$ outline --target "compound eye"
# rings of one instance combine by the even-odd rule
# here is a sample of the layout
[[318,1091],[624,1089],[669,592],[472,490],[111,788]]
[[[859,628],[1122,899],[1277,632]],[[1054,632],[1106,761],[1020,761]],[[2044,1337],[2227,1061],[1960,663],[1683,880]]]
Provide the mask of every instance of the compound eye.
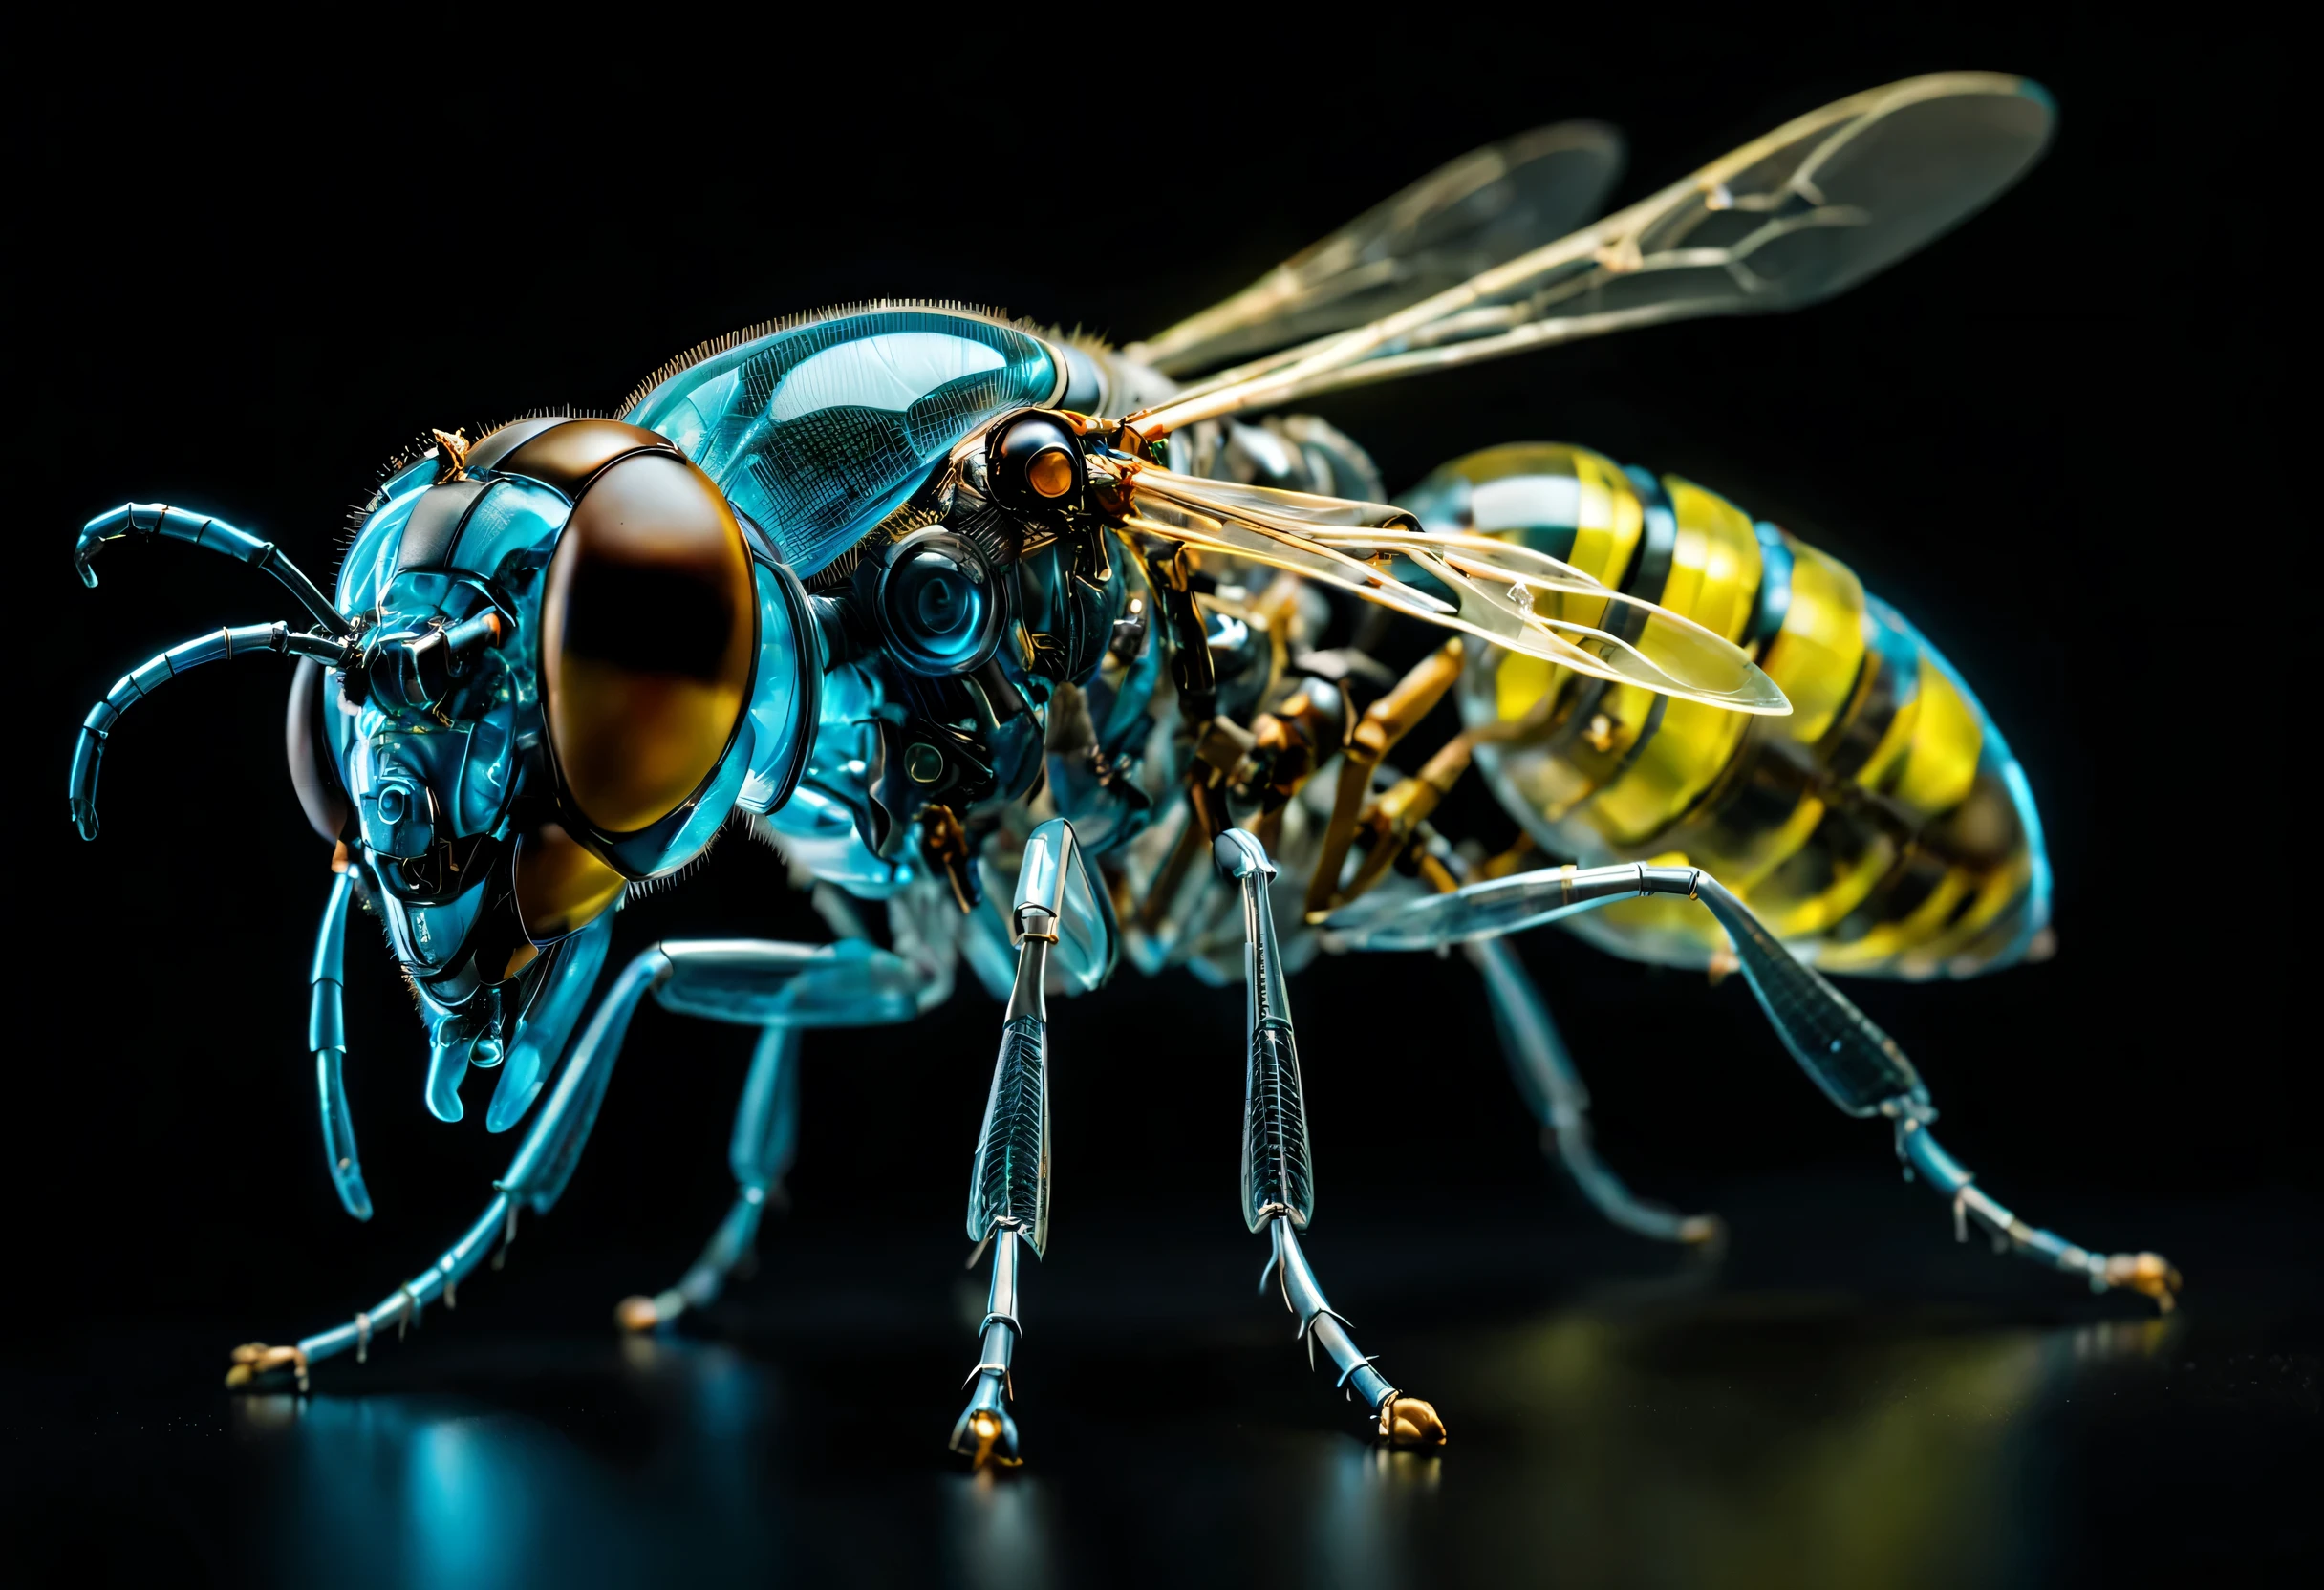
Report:
[[639,832],[678,807],[719,765],[747,705],[757,642],[758,602],[742,533],[719,489],[693,465],[668,455],[645,451],[613,463],[583,490],[565,527],[546,578],[541,655],[547,724],[566,801],[601,834]]
[[1004,626],[1004,598],[989,566],[972,544],[947,531],[931,528],[905,538],[892,549],[878,585],[878,618],[890,651],[915,672],[938,676],[958,675],[978,669],[995,654]]
[[519,838],[512,870],[513,892],[519,920],[527,941],[544,945],[587,926],[620,895],[626,881],[555,823],[547,823]]
[[320,663],[308,658],[297,663],[290,695],[286,730],[287,754],[291,777],[300,805],[315,831],[328,841],[352,839],[356,831],[355,807],[348,796],[328,732],[326,715],[334,710],[330,678]]
[[986,452],[994,499],[1004,506],[1024,509],[1071,508],[1078,504],[1084,483],[1082,456],[1075,436],[1056,418],[1035,410],[1022,415],[998,430]]

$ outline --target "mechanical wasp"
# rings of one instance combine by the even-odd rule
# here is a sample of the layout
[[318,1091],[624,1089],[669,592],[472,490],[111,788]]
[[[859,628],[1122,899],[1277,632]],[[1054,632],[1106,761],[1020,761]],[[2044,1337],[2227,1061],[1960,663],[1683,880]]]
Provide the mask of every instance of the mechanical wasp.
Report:
[[[79,573],[109,541],[161,536],[231,555],[275,578],[312,621],[226,628],[151,658],[89,712],[72,760],[71,815],[94,839],[98,766],[121,712],[187,667],[259,652],[293,657],[287,754],[303,809],[334,856],[311,973],[310,1034],[328,1172],[349,1214],[372,1214],[346,1099],[340,990],[350,912],[377,915],[427,1028],[426,1107],[457,1122],[469,1071],[496,1071],[487,1129],[531,1123],[484,1214],[439,1259],[353,1320],[288,1345],[236,1348],[229,1385],[308,1366],[413,1322],[569,1184],[639,1002],[761,1029],[730,1141],[736,1201],[678,1284],[620,1305],[622,1325],[649,1330],[710,1302],[746,1253],[796,1144],[801,1032],[907,1021],[950,997],[960,964],[1007,1005],[967,1206],[973,1266],[990,1250],[990,1300],[955,1450],[1013,1462],[1021,1258],[1048,1243],[1047,999],[1173,967],[1249,989],[1241,1214],[1271,1248],[1264,1276],[1388,1445],[1433,1446],[1445,1424],[1362,1353],[1302,1250],[1315,1187],[1286,978],[1323,951],[1460,948],[1480,973],[1514,1077],[1557,1159],[1604,1215],[1648,1237],[1703,1244],[1717,1224],[1635,1196],[1591,1150],[1582,1082],[1506,935],[1555,919],[1613,955],[1741,974],[1799,1065],[1841,1110],[1889,1122],[1901,1160],[2002,1248],[2169,1306],[2180,1278],[2158,1255],[2094,1253],[2018,1219],[1936,1143],[1929,1094],[1904,1053],[1821,976],[1966,977],[2040,955],[2050,885],[2039,819],[2018,763],[1961,676],[1842,564],[1703,486],[1549,442],[1496,446],[1446,463],[1391,505],[1365,450],[1323,419],[1281,411],[1303,398],[1663,321],[1810,305],[1873,274],[1978,210],[2039,159],[2054,117],[2039,88],[2010,75],[1954,73],[1871,89],[1797,118],[1630,206],[1590,223],[1622,164],[1618,136],[1591,122],[1539,129],[1453,161],[1206,312],[1121,350],[947,303],[869,303],[751,329],[673,360],[608,419],[542,415],[429,444],[383,473],[328,595],[273,545],[183,507],[129,504],[80,532]],[[683,870],[732,823],[776,846],[839,933],[835,943],[672,939],[632,957],[591,1007],[625,893]],[[1438,830],[1440,802],[1473,766],[1523,835],[1497,856]],[[1391,754],[1448,698],[1462,727],[1409,774]],[[1398,622],[1447,635],[1401,677],[1371,655]]]

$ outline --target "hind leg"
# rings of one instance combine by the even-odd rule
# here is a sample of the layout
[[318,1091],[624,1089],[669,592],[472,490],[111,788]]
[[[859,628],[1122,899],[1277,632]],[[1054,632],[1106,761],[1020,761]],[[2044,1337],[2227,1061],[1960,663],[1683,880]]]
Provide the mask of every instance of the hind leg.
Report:
[[1797,960],[1734,896],[1707,874],[1696,872],[1688,892],[1702,901],[1726,931],[1755,997],[1794,1056],[1832,1101],[1850,1114],[1893,1121],[1897,1152],[1905,1165],[1952,1201],[1957,1239],[1966,1241],[1971,1219],[1987,1231],[1997,1253],[2012,1253],[2083,1278],[2095,1293],[2122,1288],[2143,1294],[2167,1313],[2183,1281],[2178,1270],[2156,1253],[2104,1254],[2085,1249],[2026,1222],[1972,1185],[1973,1176],[1939,1146],[1927,1127],[1938,1115],[1917,1072],[1899,1046],[1817,972]]
[[798,1128],[800,1033],[793,1027],[775,1023],[763,1031],[744,1085],[730,1143],[729,1163],[738,1187],[735,1201],[697,1259],[674,1286],[651,1297],[636,1295],[624,1300],[616,1308],[616,1320],[626,1330],[644,1331],[673,1322],[689,1309],[702,1309],[718,1299],[730,1276],[749,1261],[767,1199],[781,1196],[781,1182],[795,1154]]
[[2094,1252],[2028,1223],[1973,1185],[1973,1176],[1939,1146],[1927,1128],[1937,1113],[1916,1070],[1898,1044],[1816,971],[1797,960],[1731,892],[1697,868],[1628,865],[1551,869],[1472,884],[1419,901],[1369,899],[1334,913],[1325,925],[1343,948],[1417,949],[1497,938],[1618,899],[1653,894],[1685,896],[1706,907],[1727,934],[1748,984],[1789,1051],[1827,1097],[1847,1114],[1892,1121],[1898,1152],[1907,1167],[1952,1201],[1957,1234],[1964,1241],[1972,1219],[1998,1248],[2086,1278],[2093,1290],[2126,1289],[2144,1294],[2167,1311],[2182,1281],[2178,1271],[2158,1254]]

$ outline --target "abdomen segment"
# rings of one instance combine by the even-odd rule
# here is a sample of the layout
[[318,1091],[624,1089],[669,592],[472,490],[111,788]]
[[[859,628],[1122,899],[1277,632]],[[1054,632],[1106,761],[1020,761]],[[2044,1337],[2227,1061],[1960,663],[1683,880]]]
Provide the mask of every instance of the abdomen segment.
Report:
[[[1789,718],[1752,718],[1590,679],[1498,649],[1474,651],[1458,692],[1465,724],[1480,737],[1475,760],[1499,800],[1549,854],[1589,865],[1646,860],[1701,867],[1720,879],[1785,941],[1827,972],[1908,978],[1963,977],[2012,963],[2046,944],[2049,877],[2038,818],[2017,761],[1966,683],[1899,613],[1866,592],[1848,567],[1689,481],[1626,468],[1582,447],[1523,442],[1471,454],[1440,468],[1402,500],[1431,528],[1496,532],[1573,564],[1610,586],[1660,604],[1746,646],[1795,704]],[[1580,919],[1573,930],[1616,954],[1662,963],[1705,966],[1724,948],[1715,927],[1683,904],[1639,899]]]

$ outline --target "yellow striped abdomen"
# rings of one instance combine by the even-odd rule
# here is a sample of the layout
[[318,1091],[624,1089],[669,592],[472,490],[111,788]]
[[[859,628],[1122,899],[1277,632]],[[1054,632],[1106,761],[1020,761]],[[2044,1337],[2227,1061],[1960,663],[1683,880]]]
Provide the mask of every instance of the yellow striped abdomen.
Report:
[[[1801,955],[1828,972],[1910,978],[1967,976],[2017,961],[2037,946],[2048,918],[2049,877],[2038,819],[2016,759],[1957,674],[1899,614],[1867,593],[1848,567],[1689,482],[1622,467],[1583,448],[1528,442],[1475,452],[1437,470],[1403,500],[1430,527],[1502,533],[1702,624],[1749,649],[1795,704],[1789,718],[1752,718],[1598,681],[1494,648],[1474,651],[1459,690],[1464,721],[1478,738],[1477,764],[1502,803],[1551,855],[1588,864],[1652,859],[1698,865],[1718,877]],[[1575,919],[1572,930],[1619,955],[1675,965],[1706,965],[1724,942],[1707,915],[1685,901],[1638,899]]]

